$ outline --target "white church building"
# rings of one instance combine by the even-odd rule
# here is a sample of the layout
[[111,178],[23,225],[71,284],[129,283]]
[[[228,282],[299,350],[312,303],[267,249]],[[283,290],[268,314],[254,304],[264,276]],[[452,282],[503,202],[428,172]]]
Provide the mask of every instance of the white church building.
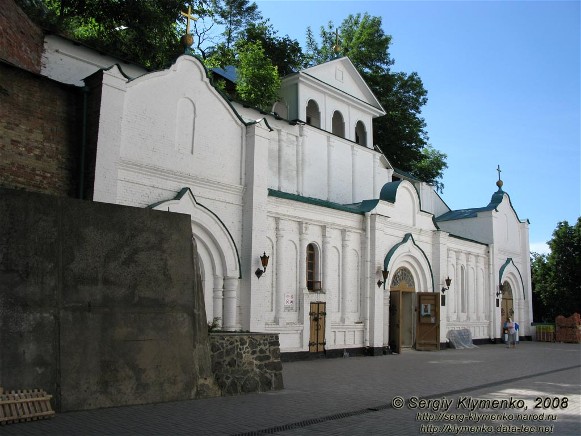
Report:
[[[374,146],[373,121],[385,111],[348,58],[339,58],[285,77],[278,101],[269,115],[226,99],[212,84],[202,63],[195,57],[183,55],[167,70],[149,73],[91,59],[94,73],[87,83],[100,89],[100,117],[98,126],[93,200],[191,215],[192,231],[200,254],[207,317],[225,329],[279,333],[282,353],[303,353],[328,351],[377,354],[409,348],[438,350],[451,330],[468,329],[476,342],[495,341],[502,337],[502,325],[509,315],[521,325],[520,336],[530,336],[532,316],[528,221],[519,219],[500,181],[489,202],[484,198],[480,207],[452,211],[431,186],[395,172],[389,161]],[[79,67],[73,80],[60,41],[50,40],[45,51],[45,74],[56,80],[81,81],[88,73]]]

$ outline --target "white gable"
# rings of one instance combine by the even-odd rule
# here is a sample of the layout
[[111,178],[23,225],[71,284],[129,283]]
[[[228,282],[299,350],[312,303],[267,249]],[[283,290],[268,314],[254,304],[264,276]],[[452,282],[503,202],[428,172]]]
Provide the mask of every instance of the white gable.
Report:
[[301,73],[308,75],[345,93],[379,110],[384,113],[382,106],[367,85],[350,60],[346,56],[338,59],[303,70]]

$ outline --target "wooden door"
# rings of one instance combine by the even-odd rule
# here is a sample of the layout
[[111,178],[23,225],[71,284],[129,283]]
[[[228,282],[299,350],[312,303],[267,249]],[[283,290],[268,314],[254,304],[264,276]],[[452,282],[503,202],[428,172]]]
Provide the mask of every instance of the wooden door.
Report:
[[401,339],[400,335],[401,313],[401,291],[390,291],[389,310],[389,338],[388,345],[391,351],[397,353],[401,353]]
[[439,350],[440,346],[439,337],[440,339],[440,328],[439,293],[418,292],[417,295],[417,312],[416,345],[416,349],[426,351],[435,350]]
[[309,351],[312,352],[320,352],[325,351],[324,349],[326,344],[325,337],[326,302],[311,302],[309,315],[310,317],[310,328]]
[[509,317],[514,319],[514,314],[513,297],[512,290],[509,282],[505,281],[503,285],[502,297],[501,310],[501,337],[504,342],[504,334],[509,332],[504,328],[504,324],[509,321]]

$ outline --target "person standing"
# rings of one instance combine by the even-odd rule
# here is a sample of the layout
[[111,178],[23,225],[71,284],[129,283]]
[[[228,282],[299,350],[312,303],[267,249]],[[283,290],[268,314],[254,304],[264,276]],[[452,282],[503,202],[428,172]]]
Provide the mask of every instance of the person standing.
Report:
[[507,321],[506,327],[508,331],[508,339],[507,348],[516,348],[516,333],[515,324],[512,318],[509,318],[508,323]]

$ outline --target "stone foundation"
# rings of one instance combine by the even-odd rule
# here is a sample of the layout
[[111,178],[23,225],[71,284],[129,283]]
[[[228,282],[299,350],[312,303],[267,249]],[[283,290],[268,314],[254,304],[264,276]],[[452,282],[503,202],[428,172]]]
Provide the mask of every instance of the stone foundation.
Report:
[[278,334],[242,333],[230,333],[221,332],[209,334],[213,374],[223,395],[234,395],[257,392],[263,392],[283,389],[282,365],[280,357],[280,347]]

